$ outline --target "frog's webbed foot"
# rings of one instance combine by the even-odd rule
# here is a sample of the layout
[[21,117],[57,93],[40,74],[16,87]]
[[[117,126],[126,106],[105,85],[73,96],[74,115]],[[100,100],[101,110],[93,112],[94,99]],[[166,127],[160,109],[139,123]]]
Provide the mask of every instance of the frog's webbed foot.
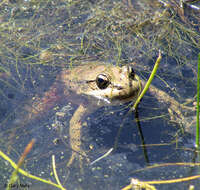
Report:
[[180,106],[172,104],[168,107],[169,118],[170,116],[170,121],[181,124],[184,120],[185,117],[184,116],[181,110]]
[[83,167],[83,160],[86,160],[87,163],[91,162],[90,161],[86,153],[86,151],[85,153],[82,149],[81,153],[73,151],[71,156],[68,162],[67,163],[67,167],[70,167],[76,158],[77,159],[78,159],[81,170]]
[[67,164],[68,168],[70,166],[77,157],[80,162],[80,166],[82,169],[83,161],[83,160],[87,160],[85,161],[89,162],[89,159],[86,152],[82,149],[81,144],[82,146],[81,140],[81,136],[82,124],[81,122],[85,116],[88,112],[87,108],[83,105],[80,105],[76,111],[75,112],[70,121],[69,132],[70,141],[70,145],[72,149],[72,154]]

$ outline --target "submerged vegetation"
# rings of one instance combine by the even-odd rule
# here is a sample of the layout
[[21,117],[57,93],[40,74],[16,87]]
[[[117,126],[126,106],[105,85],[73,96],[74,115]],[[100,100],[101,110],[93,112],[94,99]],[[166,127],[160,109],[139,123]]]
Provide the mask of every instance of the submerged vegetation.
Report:
[[[155,79],[155,85],[168,92],[180,102],[192,106],[192,102],[195,101],[197,73],[197,57],[200,50],[200,10],[199,1],[194,2],[196,8],[192,8],[192,2],[175,0],[140,0],[136,1],[124,0],[50,0],[2,0],[0,4],[0,94],[1,98],[0,107],[0,130],[1,150],[17,162],[24,148],[32,138],[36,138],[36,142],[33,148],[25,160],[23,168],[33,174],[42,178],[51,179],[55,181],[52,172],[51,157],[54,153],[57,157],[56,162],[57,172],[62,185],[68,189],[84,189],[88,188],[111,189],[119,189],[129,183],[128,178],[135,177],[150,181],[154,177],[167,179],[167,174],[175,172],[169,169],[167,171],[157,170],[158,174],[148,179],[149,175],[143,171],[138,175],[131,175],[139,166],[134,163],[134,159],[127,152],[114,154],[107,163],[85,170],[85,174],[81,175],[78,167],[71,171],[66,167],[66,158],[71,150],[65,150],[69,147],[67,143],[56,146],[57,134],[64,133],[64,129],[58,130],[57,125],[66,127],[67,120],[57,116],[37,125],[24,126],[20,121],[26,113],[25,107],[29,104],[29,100],[42,95],[50,86],[61,69],[74,67],[84,62],[100,60],[110,64],[121,65],[132,63],[141,77],[146,79],[151,71],[160,49],[162,53],[162,62]],[[159,106],[150,105],[145,101],[141,108],[152,112],[148,115],[143,115],[143,121],[154,120],[162,117],[166,126],[169,122],[168,113]],[[10,178],[13,169],[0,158],[1,180],[7,183]],[[176,149],[174,142],[177,136],[167,131],[172,138],[158,141],[156,146],[172,146]],[[19,183],[43,186],[44,183],[35,183],[31,179],[22,176]],[[163,160],[157,159],[154,163],[163,161],[177,162],[178,158],[171,159],[170,152],[163,156]],[[176,140],[176,144],[181,151],[185,135]],[[134,148],[133,143],[128,141],[124,149],[132,152]],[[188,157],[182,159],[183,162],[191,162],[191,147],[188,147]],[[186,172],[183,167],[180,173],[178,169],[176,177],[188,175],[188,169]],[[70,118],[72,114],[70,104],[63,108]],[[94,141],[88,144],[102,144],[101,137],[96,140],[94,135]],[[184,113],[186,117],[190,117],[194,113]],[[96,150],[95,155],[90,156],[96,158],[100,153]],[[161,125],[159,121],[151,125]],[[61,134],[63,138],[68,140],[65,134]],[[155,144],[155,140],[147,143]],[[99,123],[94,118],[94,124]],[[133,160],[129,162],[127,157]],[[184,151],[178,153],[183,155]],[[149,103],[153,100],[149,98]],[[176,188],[182,186],[172,186]]]

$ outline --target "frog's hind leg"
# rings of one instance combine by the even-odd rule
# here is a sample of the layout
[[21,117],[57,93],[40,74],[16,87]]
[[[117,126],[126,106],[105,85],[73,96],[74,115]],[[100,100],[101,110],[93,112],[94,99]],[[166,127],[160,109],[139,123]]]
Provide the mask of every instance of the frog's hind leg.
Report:
[[182,104],[177,101],[172,97],[170,96],[165,92],[156,88],[155,86],[151,86],[149,89],[149,92],[158,99],[159,102],[162,102],[168,105],[168,110],[171,121],[176,121],[174,122],[183,123],[181,122],[185,121],[184,112],[187,111],[191,111],[195,110],[191,107],[188,107]]
[[73,151],[71,156],[67,164],[68,167],[73,163],[74,159],[78,157],[80,162],[80,166],[82,169],[82,160],[85,159],[89,162],[89,159],[86,153],[81,147],[82,143],[81,142],[81,136],[82,124],[81,122],[88,113],[88,109],[83,105],[81,104],[75,112],[70,121],[69,132],[70,141],[70,145]]

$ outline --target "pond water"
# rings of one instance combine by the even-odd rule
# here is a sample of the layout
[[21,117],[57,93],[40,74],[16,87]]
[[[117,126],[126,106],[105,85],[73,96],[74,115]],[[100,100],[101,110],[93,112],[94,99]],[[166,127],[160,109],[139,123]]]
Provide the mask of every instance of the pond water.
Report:
[[[0,150],[16,163],[19,159],[28,143],[35,138],[35,143],[25,159],[21,168],[32,175],[57,183],[53,171],[52,156],[55,156],[56,171],[61,183],[66,190],[85,189],[105,189],[114,190],[121,189],[130,183],[131,177],[143,181],[154,181],[176,179],[199,175],[199,167],[185,163],[199,163],[199,158],[194,152],[195,137],[191,129],[195,124],[194,119],[195,111],[180,109],[184,117],[181,121],[176,112],[174,118],[171,117],[169,109],[170,105],[164,101],[160,102],[147,91],[138,108],[139,122],[135,119],[135,112],[130,112],[130,102],[120,106],[105,106],[95,109],[82,120],[81,141],[81,147],[87,154],[89,162],[84,158],[82,163],[76,158],[68,168],[67,164],[73,151],[70,145],[69,123],[79,105],[77,97],[68,98],[52,106],[37,117],[29,117],[34,111],[33,107],[51,87],[62,70],[76,68],[83,63],[97,61],[102,61],[108,64],[123,66],[132,63],[140,79],[147,80],[156,60],[159,50],[162,52],[162,59],[156,76],[153,81],[153,85],[164,91],[178,102],[192,108],[195,101],[197,72],[197,59],[200,48],[199,40],[200,36],[200,17],[199,2],[185,2],[182,9],[179,0],[164,1],[132,0],[99,1],[93,0],[83,1],[79,0],[27,1],[16,1],[12,0],[0,2],[0,38],[1,42],[0,51],[0,137],[1,142]],[[59,189],[54,186],[19,173],[19,179],[11,185],[11,189]],[[0,163],[0,189],[5,189],[14,168],[1,156]],[[190,185],[199,186],[200,182],[198,178],[194,180],[176,183],[155,184],[156,189],[188,189]],[[90,163],[103,155],[114,147],[116,149],[107,156],[91,165]]]

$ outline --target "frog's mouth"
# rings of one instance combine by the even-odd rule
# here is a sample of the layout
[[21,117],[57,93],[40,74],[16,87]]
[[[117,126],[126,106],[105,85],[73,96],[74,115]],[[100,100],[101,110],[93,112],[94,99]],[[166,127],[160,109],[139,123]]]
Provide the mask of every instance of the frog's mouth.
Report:
[[99,90],[101,89],[93,89],[86,94],[90,96],[91,96],[99,100],[103,100],[105,103],[110,104],[117,104],[124,103],[126,102],[135,100],[135,98],[137,98],[140,91],[140,87],[139,83],[136,89],[129,89],[122,87],[124,86],[110,84],[110,87],[105,89]]

